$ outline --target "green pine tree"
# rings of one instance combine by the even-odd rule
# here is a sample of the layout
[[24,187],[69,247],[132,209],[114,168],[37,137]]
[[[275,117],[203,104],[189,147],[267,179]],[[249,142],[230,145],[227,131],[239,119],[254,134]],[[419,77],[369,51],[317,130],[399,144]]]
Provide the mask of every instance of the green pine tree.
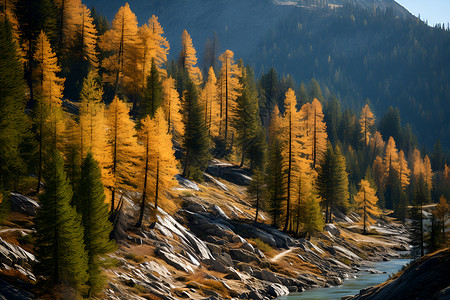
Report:
[[187,81],[186,89],[183,95],[182,103],[183,109],[183,121],[185,128],[185,132],[183,144],[184,152],[184,157],[183,161],[184,165],[183,177],[195,180],[203,180],[203,173],[207,167],[211,156],[210,151],[210,139],[207,128],[204,121],[203,111],[199,103],[197,87],[186,75]]
[[332,211],[334,207],[345,212],[348,207],[349,192],[348,191],[348,175],[346,171],[345,159],[337,145],[333,151],[331,144],[328,144],[327,150],[322,158],[321,167],[318,172],[317,181],[316,181],[318,192],[321,197],[326,208],[325,221],[327,223],[332,222]]
[[22,174],[26,171],[25,165],[21,153],[21,146],[28,134],[29,126],[29,122],[25,112],[25,95],[26,87],[23,76],[21,63],[19,59],[17,46],[13,39],[11,24],[5,19],[0,22],[0,124],[0,190],[4,189],[8,190],[12,189],[14,185]]
[[153,58],[152,61],[150,74],[147,78],[146,82],[146,86],[143,92],[143,96],[142,103],[140,110],[140,115],[142,119],[147,115],[153,118],[155,115],[157,109],[161,106],[162,102],[163,93],[163,89],[158,70],[155,62]]
[[279,111],[276,105],[272,116],[271,123],[269,127],[269,137],[268,160],[266,173],[268,197],[269,212],[272,217],[274,227],[276,227],[280,224],[283,213],[283,205],[285,204],[287,183],[286,180],[285,163],[283,155],[283,142],[280,137],[279,131],[281,130],[281,120],[279,116]]
[[259,211],[265,209],[267,195],[265,182],[265,178],[264,173],[257,169],[256,169],[252,177],[250,184],[247,189],[247,193],[253,204],[256,210],[255,214],[255,218],[254,222],[257,223],[258,219]]
[[52,287],[72,288],[76,294],[84,294],[87,290],[88,268],[87,264],[88,260],[87,254],[84,247],[83,236],[84,232],[75,208],[70,205],[72,198],[72,188],[63,169],[64,163],[61,154],[55,150],[48,156],[44,170],[45,192],[41,194],[39,198],[41,207],[38,211],[35,223],[36,225],[36,256],[39,262],[36,268],[36,273],[45,276]]
[[237,97],[236,117],[234,127],[236,129],[237,137],[237,144],[241,151],[241,160],[240,167],[243,167],[246,158],[250,158],[252,163],[254,163],[251,158],[258,160],[256,167],[260,167],[261,158],[256,157],[257,152],[264,155],[265,150],[265,146],[261,139],[262,127],[259,114],[259,105],[256,85],[254,81],[254,77],[253,70],[249,67],[244,68],[242,60],[238,63],[243,72],[243,76],[239,79],[242,86],[241,95]]
[[89,152],[84,161],[81,170],[81,178],[77,193],[74,198],[74,203],[79,214],[81,214],[82,224],[84,228],[84,238],[85,246],[88,256],[89,278],[87,282],[89,286],[89,296],[100,293],[106,282],[106,277],[102,274],[101,267],[105,264],[104,255],[114,250],[114,241],[109,239],[109,235],[112,229],[112,225],[108,219],[109,216],[108,207],[105,201],[104,187],[101,180],[101,172],[98,163],[95,161],[91,152]]
[[324,224],[322,213],[320,206],[318,197],[317,193],[314,189],[310,189],[306,201],[304,201],[302,207],[303,213],[302,218],[303,224],[303,228],[309,240],[316,232],[321,232],[323,228]]

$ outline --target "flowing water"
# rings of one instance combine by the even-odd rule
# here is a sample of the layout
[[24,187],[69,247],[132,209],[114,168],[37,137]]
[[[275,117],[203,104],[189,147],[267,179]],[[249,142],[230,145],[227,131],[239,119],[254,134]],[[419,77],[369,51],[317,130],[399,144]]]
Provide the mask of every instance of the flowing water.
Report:
[[[344,280],[343,284],[339,286],[335,286],[327,288],[321,288],[313,289],[300,293],[291,294],[280,298],[280,300],[294,300],[298,299],[305,300],[316,300],[314,299],[327,300],[334,299],[339,300],[344,296],[358,294],[361,289],[380,284],[388,279],[389,275],[394,274],[411,260],[406,259],[395,259],[393,260],[373,263],[373,266],[369,268],[363,268],[361,272],[349,274],[352,278]],[[370,269],[385,272],[381,274],[373,274],[368,271],[365,271],[364,269]],[[353,278],[354,275],[357,278]]]

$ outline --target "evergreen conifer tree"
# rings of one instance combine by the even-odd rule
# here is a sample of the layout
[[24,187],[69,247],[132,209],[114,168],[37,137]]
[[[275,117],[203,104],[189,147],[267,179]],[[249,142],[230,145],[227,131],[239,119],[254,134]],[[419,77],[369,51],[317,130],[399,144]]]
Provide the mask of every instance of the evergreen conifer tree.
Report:
[[147,115],[154,117],[157,109],[161,106],[163,98],[163,87],[160,78],[159,73],[154,60],[152,60],[150,74],[147,78],[146,82],[146,86],[143,92],[142,104],[140,108],[140,115],[142,119]]
[[310,189],[304,202],[302,206],[303,214],[302,218],[303,224],[303,228],[309,240],[316,232],[321,232],[323,228],[324,223],[322,213],[319,202],[320,200],[317,195],[314,189]]
[[199,103],[197,87],[189,78],[188,80],[186,90],[183,95],[183,99],[182,103],[183,107],[183,120],[185,131],[183,144],[184,152],[183,164],[184,166],[183,177],[196,180],[202,180],[204,171],[207,167],[210,159],[210,139],[204,121],[203,111]]
[[286,198],[286,188],[285,163],[283,151],[283,142],[279,135],[282,128],[282,121],[279,115],[279,111],[277,106],[275,106],[270,123],[269,130],[269,147],[268,151],[267,180],[267,188],[269,195],[269,204],[270,208],[269,211],[272,217],[274,227],[278,227],[282,217],[283,207]]
[[25,170],[25,166],[22,157],[20,148],[28,134],[29,126],[29,121],[25,113],[25,98],[26,86],[23,77],[22,68],[16,43],[13,40],[12,30],[11,26],[7,20],[0,17],[0,117],[0,190],[4,189],[8,190],[12,189],[15,182]]
[[[240,79],[242,86],[242,90],[241,95],[237,97],[236,102],[237,102],[236,109],[236,118],[234,125],[237,135],[237,146],[240,147],[241,153],[241,159],[240,168],[244,165],[245,158],[250,156],[250,150],[259,151],[255,149],[252,149],[251,146],[258,142],[258,135],[261,130],[261,125],[259,113],[259,106],[256,87],[254,80],[253,72],[250,67],[244,68],[240,62],[242,70],[242,76]],[[264,148],[258,150],[263,152]]]
[[329,143],[327,149],[322,159],[316,182],[319,194],[322,198],[326,208],[325,219],[325,223],[332,222],[332,211],[334,207],[338,208],[345,211],[347,209],[349,196],[348,187],[348,175],[346,171],[345,160],[344,156],[342,155],[338,146],[333,150],[331,145]]
[[259,212],[265,208],[267,195],[266,190],[265,182],[264,173],[257,169],[256,169],[253,174],[250,184],[247,189],[247,193],[253,204],[256,209],[254,223],[257,223],[258,219]]
[[36,222],[36,255],[39,262],[36,268],[37,273],[46,277],[52,286],[59,286],[70,287],[82,294],[86,293],[87,289],[86,283],[88,279],[88,258],[85,249],[83,237],[84,233],[82,225],[75,209],[70,204],[72,197],[72,189],[67,178],[66,174],[63,169],[64,165],[63,159],[58,151],[54,149],[50,153],[44,169],[44,178],[46,185],[45,191],[39,196],[40,208],[37,213]]
[[81,168],[81,177],[77,192],[73,201],[78,212],[81,216],[81,221],[84,228],[84,241],[88,259],[88,273],[89,277],[87,283],[89,287],[89,297],[98,294],[106,283],[106,278],[102,273],[101,267],[105,264],[104,255],[114,250],[114,241],[109,239],[109,235],[112,229],[112,225],[109,221],[108,207],[105,200],[104,188],[101,179],[101,172],[98,164],[94,159],[92,153],[88,152]]

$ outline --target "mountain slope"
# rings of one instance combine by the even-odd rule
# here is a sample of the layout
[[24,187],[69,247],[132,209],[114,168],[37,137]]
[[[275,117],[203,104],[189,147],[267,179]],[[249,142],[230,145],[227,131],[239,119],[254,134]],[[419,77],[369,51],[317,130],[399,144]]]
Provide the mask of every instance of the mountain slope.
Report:
[[[450,33],[444,29],[431,28],[413,16],[394,0],[352,0],[355,6],[346,4],[347,0],[328,0],[328,7],[313,4],[326,1],[308,0],[216,0],[156,1],[136,0],[129,3],[142,25],[153,14],[157,15],[171,46],[170,57],[176,59],[180,50],[180,36],[185,27],[191,35],[201,64],[206,40],[216,31],[220,41],[220,53],[229,48],[239,57],[254,67],[257,76],[273,67],[282,75],[291,74],[297,83],[309,81],[313,77],[319,81],[323,90],[338,96],[344,106],[359,110],[368,97],[374,105],[376,116],[380,119],[391,105],[399,108],[404,123],[409,123],[421,142],[430,149],[439,137],[445,149],[450,149],[450,140],[445,137],[450,135],[450,122],[446,122],[446,112],[450,111],[450,75],[448,71],[450,67]],[[123,2],[116,0],[87,0],[87,6],[93,5],[111,21]]]
[[[159,1],[155,0],[134,0],[129,2],[131,8],[138,18],[139,24],[145,23],[154,14],[159,17],[160,22],[171,45],[171,52],[172,57],[176,56],[180,51],[181,32],[186,28],[190,33],[197,51],[201,53],[206,39],[211,37],[214,32],[218,34],[222,49],[232,49],[238,57],[249,57],[257,42],[281,21],[289,18],[293,11],[299,8],[289,5],[278,5],[282,4],[292,4],[313,9],[318,9],[310,0],[287,1],[257,0],[188,0],[184,1],[174,0]],[[84,0],[88,7],[95,6],[97,10],[111,21],[118,10],[125,2],[120,0]],[[354,0],[355,4],[367,8],[378,7],[382,9],[392,8],[398,16],[409,16],[408,11],[392,0],[378,0],[374,1],[364,0]],[[346,0],[329,0],[330,4],[342,5]]]

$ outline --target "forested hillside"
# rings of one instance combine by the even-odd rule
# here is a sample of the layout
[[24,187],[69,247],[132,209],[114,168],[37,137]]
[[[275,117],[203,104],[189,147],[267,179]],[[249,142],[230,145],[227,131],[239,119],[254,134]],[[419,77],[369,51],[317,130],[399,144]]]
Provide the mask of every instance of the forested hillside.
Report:
[[[448,30],[441,28],[431,28],[410,14],[394,1],[354,1],[349,5],[344,1],[288,1],[289,5],[276,5],[271,1],[192,1],[175,1],[132,1],[131,8],[136,10],[140,22],[145,22],[146,14],[157,14],[172,45],[170,57],[175,57],[180,50],[180,32],[187,27],[197,47],[201,69],[210,59],[211,47],[217,47],[216,51],[231,49],[254,68],[256,75],[268,72],[273,66],[281,76],[291,75],[297,84],[308,81],[313,77],[319,81],[326,97],[332,94],[336,95],[345,107],[357,108],[369,98],[377,114],[384,114],[390,105],[401,109],[402,125],[409,123],[422,143],[430,149],[439,138],[448,156],[450,149],[450,142],[445,138],[450,132],[449,124],[443,124],[445,112],[449,110],[449,102],[444,100],[449,96],[448,76],[450,37]],[[121,6],[121,1],[88,2],[112,20],[111,6]],[[286,4],[286,0],[277,2]]]
[[390,12],[364,10],[353,6],[346,6],[341,9],[316,11],[296,10],[291,17],[277,26],[259,46],[260,51],[256,51],[251,60],[257,69],[266,72],[274,65],[280,74],[290,74],[296,82],[307,81],[312,77],[316,78],[327,92],[338,96],[344,106],[356,108],[367,99],[371,101],[377,114],[384,114],[389,106],[400,108],[403,122],[410,124],[420,140],[430,149],[438,138],[448,150],[449,144],[450,125],[445,121],[446,113],[450,108],[448,98],[450,94],[449,76],[450,59],[447,54],[450,50],[450,33],[447,29],[430,27],[417,19],[400,19]]

